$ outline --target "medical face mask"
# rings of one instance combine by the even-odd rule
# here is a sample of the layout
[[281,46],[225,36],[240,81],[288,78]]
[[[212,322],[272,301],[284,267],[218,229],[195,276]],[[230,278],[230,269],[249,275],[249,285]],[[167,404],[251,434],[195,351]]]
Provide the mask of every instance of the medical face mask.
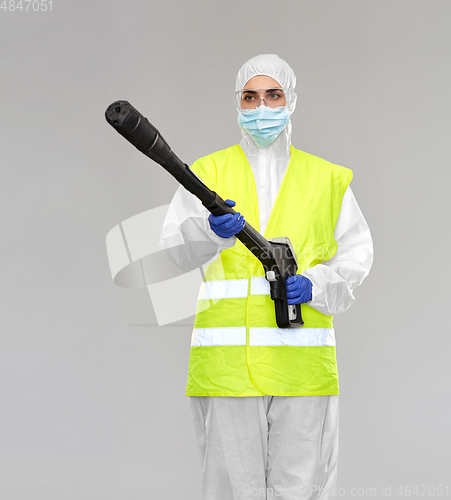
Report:
[[241,110],[238,121],[240,127],[246,130],[251,136],[259,148],[267,148],[280,134],[284,128],[289,122],[289,112],[286,106],[272,108],[262,105],[254,110]]

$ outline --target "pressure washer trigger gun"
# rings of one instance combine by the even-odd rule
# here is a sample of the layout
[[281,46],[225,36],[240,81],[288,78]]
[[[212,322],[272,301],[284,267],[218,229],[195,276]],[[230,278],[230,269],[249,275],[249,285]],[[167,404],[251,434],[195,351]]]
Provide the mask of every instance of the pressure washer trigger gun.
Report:
[[277,322],[286,325],[299,327],[304,325],[301,313],[301,308],[300,304],[288,304],[286,285],[286,279],[290,276],[295,275],[298,268],[296,255],[290,240],[288,237],[279,237],[266,240],[270,243],[272,248],[274,257],[277,264],[274,269],[265,269],[265,276],[270,286],[271,298],[275,301]]

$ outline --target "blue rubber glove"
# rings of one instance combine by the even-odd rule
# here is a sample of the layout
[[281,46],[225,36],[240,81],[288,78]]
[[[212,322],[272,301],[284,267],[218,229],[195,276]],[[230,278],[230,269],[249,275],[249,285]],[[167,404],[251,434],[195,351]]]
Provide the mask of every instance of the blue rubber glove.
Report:
[[[219,236],[223,238],[228,238],[236,234],[242,230],[244,226],[245,222],[244,218],[238,211],[234,214],[227,214],[219,216],[214,216],[212,213],[209,217],[210,226],[213,231]],[[233,207],[236,203],[232,200],[227,199],[226,202],[229,206]]]
[[312,300],[312,282],[307,278],[297,273],[296,275],[288,277],[286,281],[287,296],[288,300],[288,304],[293,305],[291,304],[305,303]]

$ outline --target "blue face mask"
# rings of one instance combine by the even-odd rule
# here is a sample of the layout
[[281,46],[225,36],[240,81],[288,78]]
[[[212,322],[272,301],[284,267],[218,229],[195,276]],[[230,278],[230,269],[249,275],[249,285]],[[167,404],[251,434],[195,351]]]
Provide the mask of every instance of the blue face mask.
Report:
[[262,105],[255,109],[255,110],[240,112],[238,123],[240,127],[246,130],[251,136],[259,148],[267,148],[280,134],[284,128],[289,122],[289,112],[286,106],[272,108]]

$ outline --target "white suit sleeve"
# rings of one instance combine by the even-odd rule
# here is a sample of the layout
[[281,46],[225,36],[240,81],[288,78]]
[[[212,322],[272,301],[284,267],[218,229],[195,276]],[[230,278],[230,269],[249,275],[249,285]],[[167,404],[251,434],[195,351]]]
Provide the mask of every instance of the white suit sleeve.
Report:
[[324,314],[333,315],[347,310],[355,300],[352,290],[359,286],[370,271],[373,260],[373,243],[369,228],[355,198],[350,186],[348,186],[343,197],[341,209],[334,233],[338,245],[335,255],[330,259],[305,270],[302,274],[311,280],[313,284],[312,293],[312,300],[307,304]]
[[212,231],[208,219],[210,212],[202,205],[201,201],[182,186],[179,186],[169,207],[162,229],[160,241],[160,248],[164,249],[167,258],[183,270],[188,271],[206,264],[221,251],[234,246],[236,239],[235,235],[229,238],[221,238]]

